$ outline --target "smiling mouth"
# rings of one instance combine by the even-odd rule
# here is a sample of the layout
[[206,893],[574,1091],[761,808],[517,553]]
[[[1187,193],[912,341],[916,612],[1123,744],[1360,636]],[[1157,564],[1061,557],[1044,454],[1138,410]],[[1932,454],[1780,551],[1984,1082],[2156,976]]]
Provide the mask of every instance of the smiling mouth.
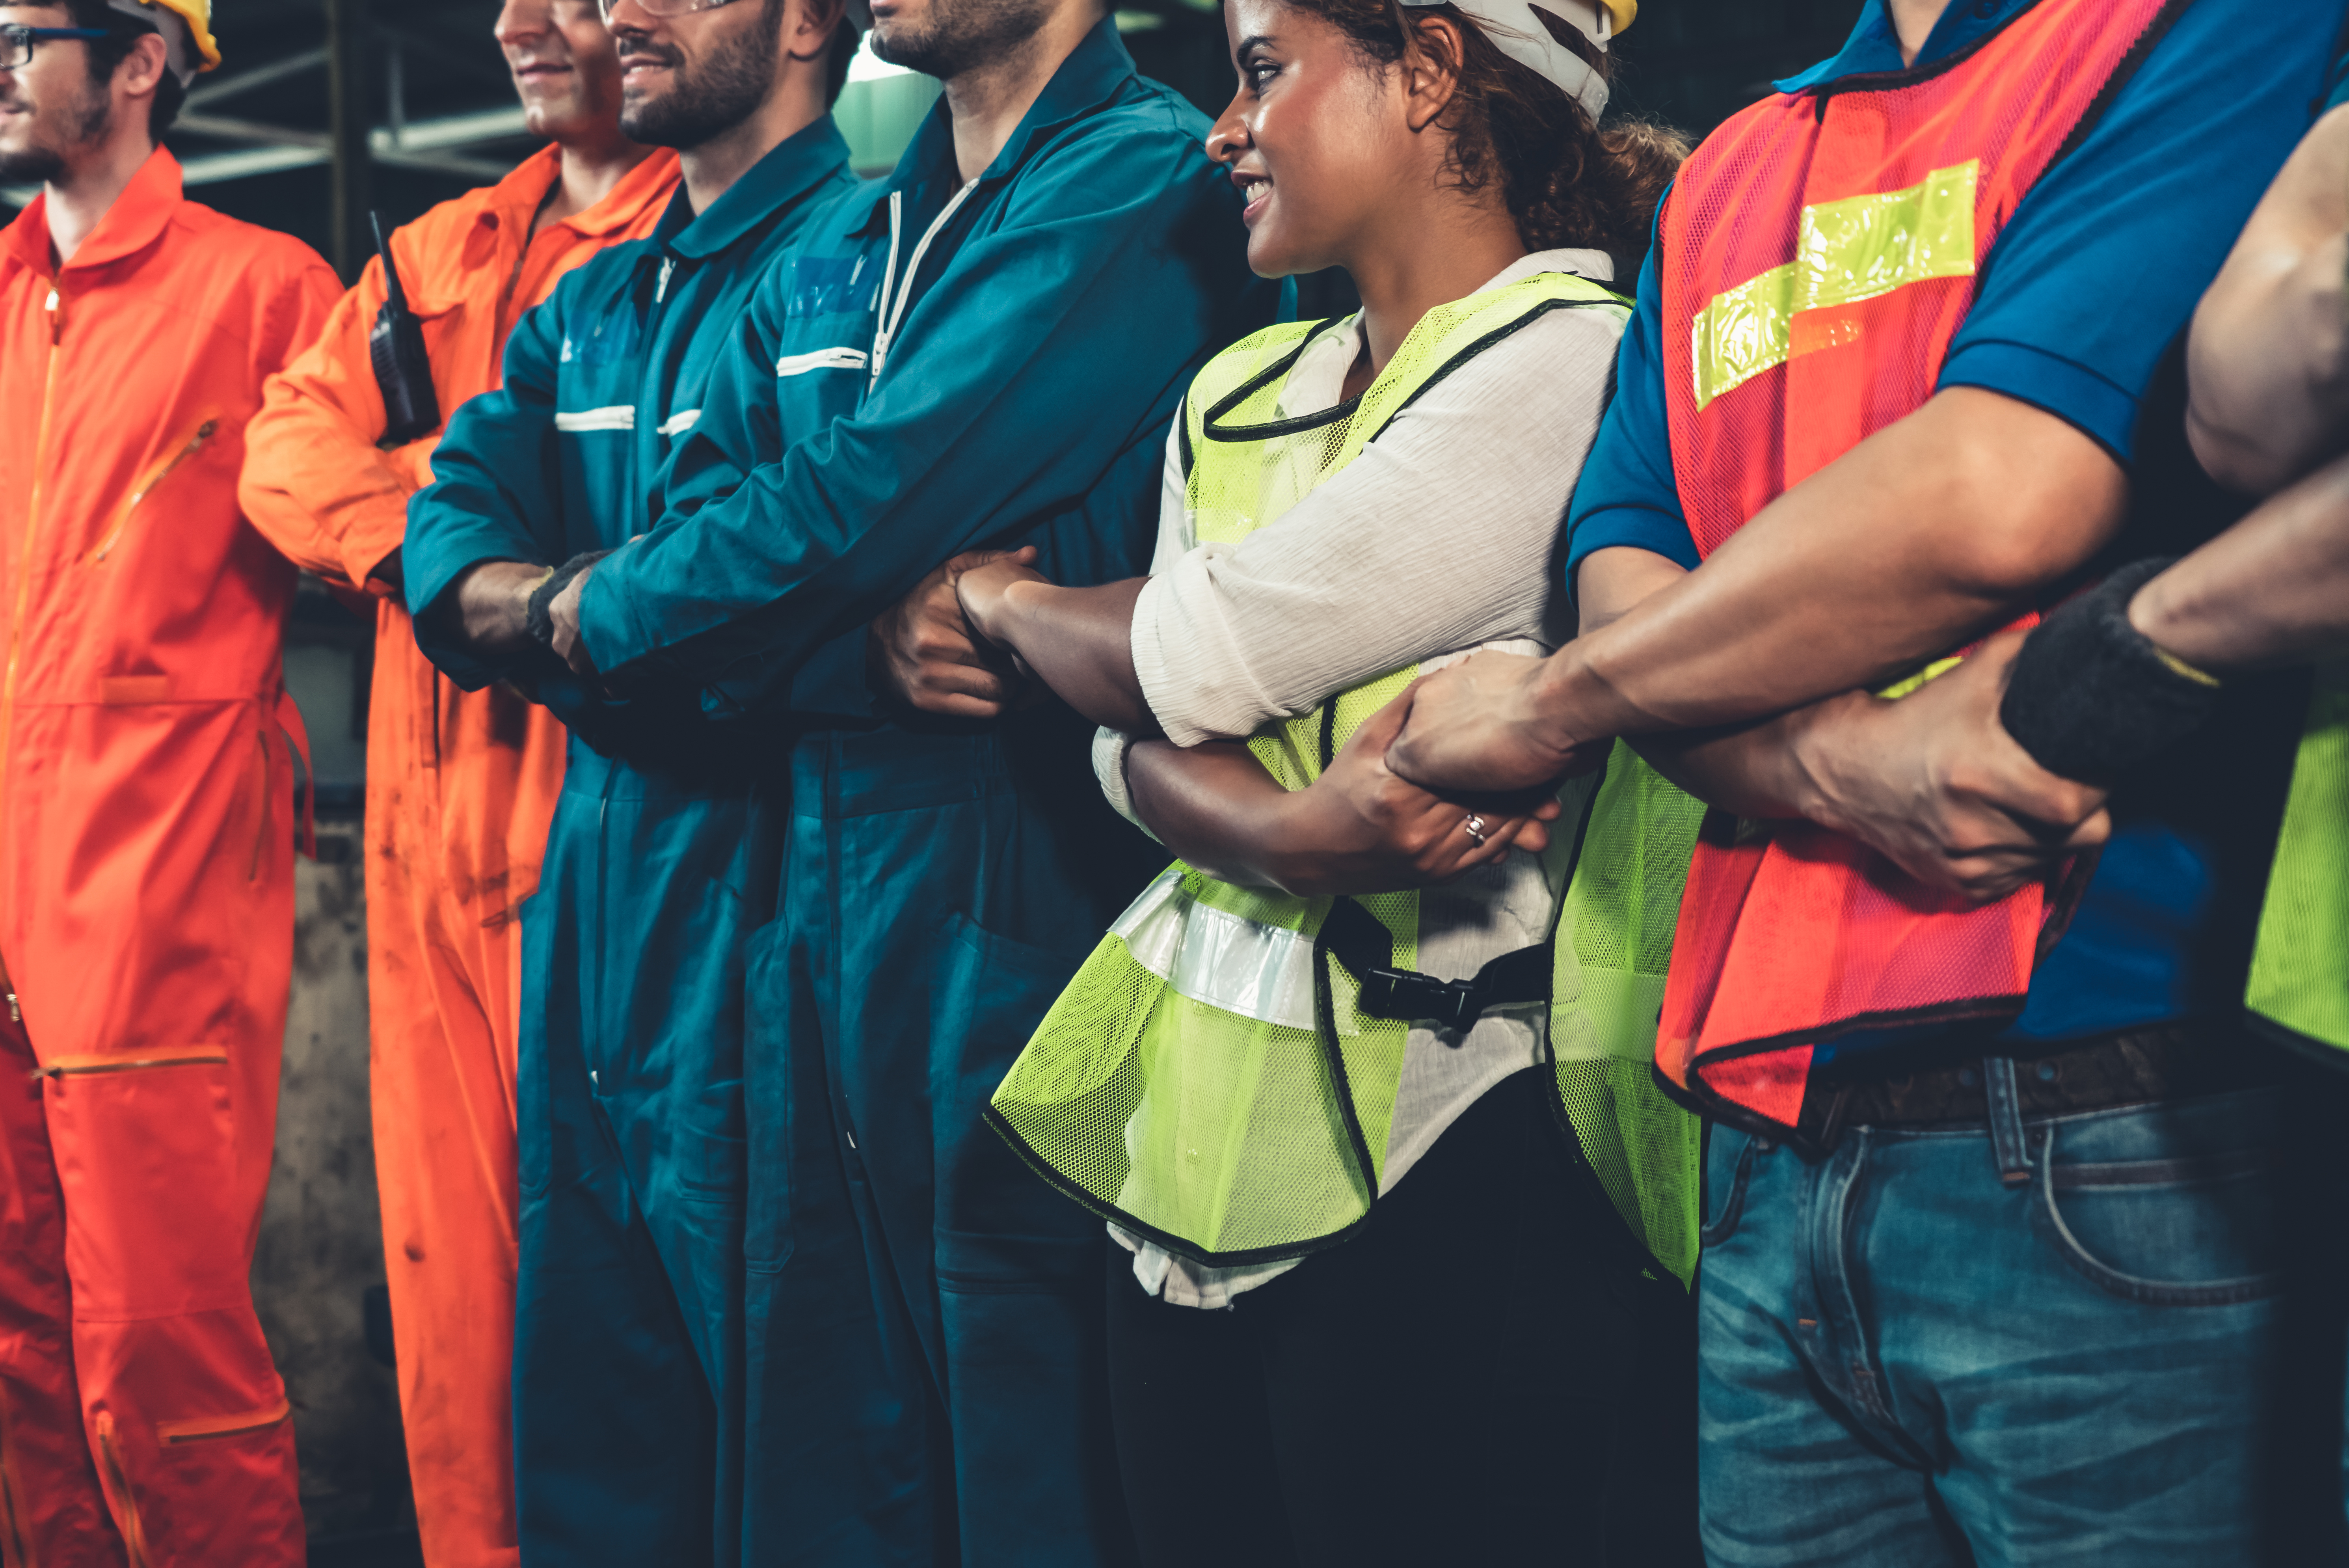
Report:
[[1236,178],[1235,182],[1244,201],[1244,216],[1255,213],[1268,196],[1272,188],[1272,182],[1266,176],[1244,176]]

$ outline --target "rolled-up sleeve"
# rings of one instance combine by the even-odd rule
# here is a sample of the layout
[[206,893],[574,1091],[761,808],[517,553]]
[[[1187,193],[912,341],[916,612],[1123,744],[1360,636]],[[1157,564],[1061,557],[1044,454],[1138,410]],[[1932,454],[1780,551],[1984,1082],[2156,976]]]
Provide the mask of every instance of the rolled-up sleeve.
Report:
[[1162,566],[1136,601],[1131,648],[1143,694],[1167,736],[1180,745],[1248,735],[1268,722],[1307,712],[1337,692],[1444,651],[1525,638],[1553,645],[1563,636],[1553,565],[1564,516],[1609,394],[1618,317],[1600,308],[1555,310],[1427,389],[1349,464],[1274,523],[1237,543],[1203,544]]

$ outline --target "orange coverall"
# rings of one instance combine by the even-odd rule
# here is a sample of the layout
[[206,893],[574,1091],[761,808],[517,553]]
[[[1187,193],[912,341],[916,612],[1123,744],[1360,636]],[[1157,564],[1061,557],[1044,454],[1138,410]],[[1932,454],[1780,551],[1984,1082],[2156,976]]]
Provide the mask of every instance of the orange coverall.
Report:
[[241,515],[235,493],[244,428],[263,385],[323,323],[338,283],[303,244],[182,200],[179,164],[157,150],[64,268],[55,264],[40,198],[0,234],[0,605],[8,643],[0,691],[0,942],[22,1021],[0,1013],[0,1552],[10,1564],[258,1567],[305,1560],[289,1408],[251,1302],[248,1277],[271,1160],[293,942],[293,707],[283,696],[280,646],[295,574]]
[[[401,600],[371,574],[402,542],[409,494],[429,483],[429,435],[387,452],[377,448],[387,417],[370,366],[367,337],[387,294],[380,262],[336,306],[321,338],[267,386],[264,408],[248,427],[242,500],[254,524],[296,563],[336,584],[376,596],[377,637],[368,725],[366,868],[374,1142],[406,1440],[425,1560],[435,1568],[516,1563],[510,1399],[517,1205],[514,1104],[520,930],[513,909],[533,891],[563,772],[564,731],[543,708],[502,687],[465,693],[419,654]],[[499,382],[502,344],[515,319],[601,247],[649,234],[677,184],[676,153],[657,150],[594,207],[530,235],[533,217],[559,175],[558,150],[549,146],[499,182],[434,208],[390,241],[411,310],[420,317],[441,415]]]

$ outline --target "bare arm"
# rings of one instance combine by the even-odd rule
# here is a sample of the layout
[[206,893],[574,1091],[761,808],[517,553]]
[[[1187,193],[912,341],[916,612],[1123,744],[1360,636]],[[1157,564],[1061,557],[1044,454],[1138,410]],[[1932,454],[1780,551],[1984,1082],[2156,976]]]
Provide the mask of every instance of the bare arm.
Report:
[[[1513,813],[1495,808],[1475,812],[1403,784],[1384,766],[1383,755],[1407,705],[1400,697],[1364,723],[1313,786],[1294,792],[1284,789],[1242,742],[1216,742],[1183,749],[1161,739],[1141,742],[1128,755],[1127,776],[1135,809],[1161,841],[1190,865],[1228,882],[1277,888],[1298,896],[1390,891],[1435,883],[1504,856],[1513,847],[1537,853],[1548,845],[1547,824],[1559,814],[1554,797]],[[1485,837],[1481,844],[1465,828],[1473,819]]]
[[2292,663],[2349,651],[2349,456],[2333,462],[2269,500],[2253,513],[2147,583],[2130,602],[2131,625],[2158,646],[2205,670],[2223,671]]
[[1090,587],[1067,587],[1053,584],[1021,561],[1002,560],[962,573],[957,583],[958,597],[972,628],[988,641],[1010,651],[1061,698],[1091,722],[1137,735],[1157,733],[1160,727],[1143,693],[1131,652],[1133,609],[1148,578],[1137,577]]
[[484,654],[510,653],[531,644],[526,611],[530,596],[551,574],[551,568],[512,560],[483,561],[466,571],[439,602],[440,612],[457,624],[464,639]]
[[2271,186],[2196,312],[2189,344],[2189,436],[2207,472],[2225,484],[2259,494],[2272,492],[2341,450],[2349,414],[2349,301],[2344,296],[2344,267],[2349,267],[2349,107],[2332,111],[2309,132]]
[[1738,724],[1888,680],[1994,628],[2044,588],[2085,563],[2117,530],[2127,497],[2127,475],[2109,452],[2065,421],[1996,393],[1962,387],[1944,391],[1780,496],[1694,571],[1640,599],[1630,612],[1511,677],[1463,678],[1479,660],[1430,679],[1397,745],[1394,765],[1403,775],[1433,789],[1524,788],[1568,771],[1577,753],[1609,736]]
[[[1999,897],[2110,832],[2099,793],[2040,769],[1998,724],[1997,711],[2021,634],[1996,638],[1958,668],[1896,702],[1854,690],[1749,724],[1721,729],[1658,732],[1639,739],[1637,748],[1658,772],[1705,802],[1748,818],[1805,818],[1867,843],[1925,882],[1983,898]],[[1641,550],[1612,549],[1593,553],[1577,576],[1585,628],[1598,630],[1683,574],[1678,565]]]

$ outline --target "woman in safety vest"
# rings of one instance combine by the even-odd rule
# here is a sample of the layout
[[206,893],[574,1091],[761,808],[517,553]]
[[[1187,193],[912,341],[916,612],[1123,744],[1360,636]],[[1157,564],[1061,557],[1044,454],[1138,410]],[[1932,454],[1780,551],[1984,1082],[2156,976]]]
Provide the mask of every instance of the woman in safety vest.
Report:
[[1599,131],[1609,36],[1631,18],[1633,0],[1556,0],[1552,25],[1520,0],[1403,6],[1392,0],[1231,0],[1225,12],[1240,86],[1207,143],[1247,197],[1250,265],[1266,277],[1343,266],[1365,300],[1359,315],[1260,331],[1206,366],[1170,438],[1154,575],[1099,588],[1057,588],[1019,555],[964,556],[940,569],[980,642],[926,691],[939,711],[992,711],[1011,655],[1105,730],[1097,758],[1111,799],[1181,856],[1105,937],[994,1096],[988,1119],[1051,1182],[1111,1221],[1110,1359],[1120,1461],[1146,1561],[1377,1562],[1666,1561],[1693,1552],[1691,1323],[1695,1125],[1655,1092],[1646,1064],[1695,809],[1629,757],[1546,798],[1467,808],[1402,785],[1381,761],[1417,672],[1484,646],[1529,651],[1557,643],[1566,607],[1551,561],[1561,519],[1606,400],[1626,303],[1605,288],[1617,254],[1638,251],[1682,144],[1652,128]]

